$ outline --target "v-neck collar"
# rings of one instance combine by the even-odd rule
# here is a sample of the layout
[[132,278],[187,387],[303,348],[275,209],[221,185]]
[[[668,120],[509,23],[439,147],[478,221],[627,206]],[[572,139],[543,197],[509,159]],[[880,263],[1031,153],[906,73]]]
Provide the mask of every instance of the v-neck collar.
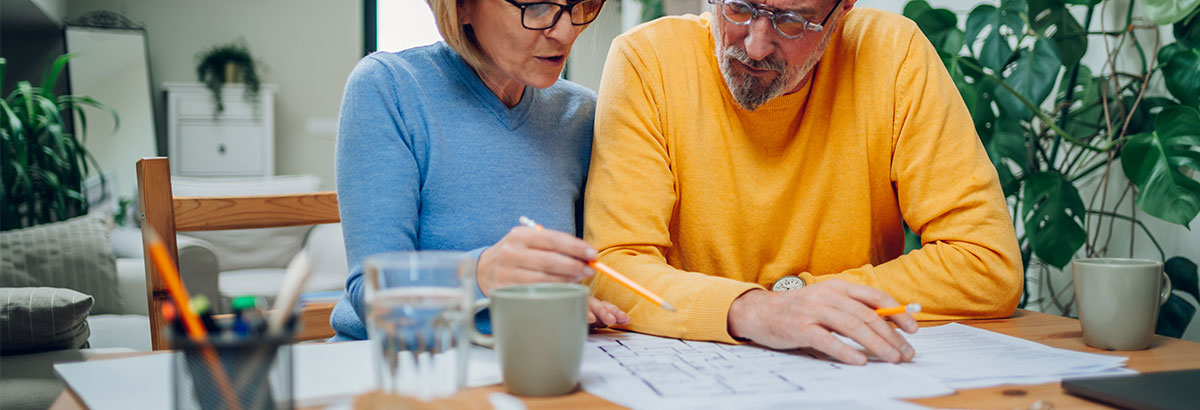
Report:
[[443,55],[465,85],[477,99],[483,107],[493,114],[494,118],[511,131],[520,127],[527,118],[538,97],[539,89],[526,85],[523,90],[521,100],[512,108],[507,107],[487,86],[476,72],[464,61],[460,55],[444,43],[440,43],[445,51]]

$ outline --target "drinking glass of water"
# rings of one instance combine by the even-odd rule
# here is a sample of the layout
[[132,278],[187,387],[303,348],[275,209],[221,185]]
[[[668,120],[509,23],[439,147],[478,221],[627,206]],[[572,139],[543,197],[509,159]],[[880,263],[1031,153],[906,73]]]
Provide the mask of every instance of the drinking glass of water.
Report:
[[371,256],[364,261],[365,299],[368,306],[367,323],[369,338],[374,345],[378,386],[384,392],[428,399],[450,396],[464,388],[467,375],[467,363],[475,281],[474,262],[462,253],[444,251],[389,252]]

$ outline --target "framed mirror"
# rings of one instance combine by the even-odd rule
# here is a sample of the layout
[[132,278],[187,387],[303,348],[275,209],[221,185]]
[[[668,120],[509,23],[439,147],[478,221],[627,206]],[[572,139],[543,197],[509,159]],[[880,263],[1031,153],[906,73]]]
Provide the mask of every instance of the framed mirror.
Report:
[[132,197],[136,189],[135,163],[139,158],[157,155],[156,115],[153,102],[146,30],[119,14],[105,11],[95,11],[66,22],[64,29],[65,49],[75,56],[68,62],[68,78],[71,94],[89,96],[115,110],[119,118],[119,127],[115,131],[112,117],[105,112],[85,106],[86,121],[80,121],[76,113],[75,130],[77,136],[86,125],[86,147],[97,161],[105,177],[105,194],[119,198]]

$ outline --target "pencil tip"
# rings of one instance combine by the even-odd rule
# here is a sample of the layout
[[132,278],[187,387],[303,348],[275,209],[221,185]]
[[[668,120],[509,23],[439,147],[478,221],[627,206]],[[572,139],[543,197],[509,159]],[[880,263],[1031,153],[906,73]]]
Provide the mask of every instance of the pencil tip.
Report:
[[672,305],[667,302],[664,301],[662,305],[663,308],[674,313],[675,309]]

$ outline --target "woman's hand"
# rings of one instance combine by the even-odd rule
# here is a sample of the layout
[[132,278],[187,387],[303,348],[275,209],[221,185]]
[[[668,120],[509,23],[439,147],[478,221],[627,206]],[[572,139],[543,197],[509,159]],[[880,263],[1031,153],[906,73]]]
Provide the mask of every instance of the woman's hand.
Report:
[[[477,281],[482,292],[486,295],[496,288],[519,284],[547,282],[554,283],[576,283],[595,274],[585,261],[594,260],[597,256],[596,250],[579,238],[562,232],[547,230],[539,230],[527,227],[515,227],[499,241],[481,254],[477,271]],[[588,324],[599,327],[629,323],[629,317],[613,304],[589,297]]]
[[482,253],[479,260],[477,272],[477,280],[481,290],[486,296],[493,289],[510,285],[545,282],[554,283],[577,283],[594,274],[593,269],[587,266],[585,261],[596,259],[597,253],[592,247],[582,240],[566,233],[548,230],[537,230],[526,227],[515,227],[498,242]]

